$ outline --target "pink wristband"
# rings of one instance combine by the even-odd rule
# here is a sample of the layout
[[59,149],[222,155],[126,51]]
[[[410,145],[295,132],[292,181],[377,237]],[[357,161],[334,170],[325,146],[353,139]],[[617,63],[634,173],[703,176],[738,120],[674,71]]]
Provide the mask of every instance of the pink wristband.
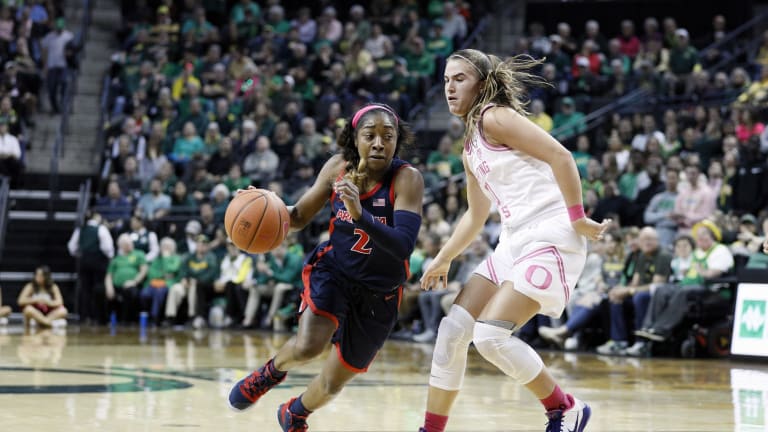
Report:
[[582,204],[578,204],[567,208],[570,220],[572,222],[585,217],[585,213],[584,208]]

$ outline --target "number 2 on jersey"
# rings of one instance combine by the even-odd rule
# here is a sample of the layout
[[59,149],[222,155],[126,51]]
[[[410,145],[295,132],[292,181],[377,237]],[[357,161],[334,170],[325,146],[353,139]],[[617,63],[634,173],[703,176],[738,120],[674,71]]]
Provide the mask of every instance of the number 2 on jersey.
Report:
[[369,235],[361,229],[355,228],[353,233],[359,237],[355,244],[352,246],[351,250],[355,252],[368,255],[371,254],[372,250],[371,248],[367,247],[370,239]]

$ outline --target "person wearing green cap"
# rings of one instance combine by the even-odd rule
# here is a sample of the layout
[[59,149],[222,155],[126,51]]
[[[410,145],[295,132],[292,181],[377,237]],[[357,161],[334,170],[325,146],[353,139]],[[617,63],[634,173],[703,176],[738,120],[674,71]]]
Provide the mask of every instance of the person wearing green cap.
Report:
[[59,114],[66,90],[68,78],[68,67],[66,55],[67,44],[74,39],[73,34],[65,28],[66,23],[63,17],[60,17],[55,20],[55,29],[47,34],[41,42],[43,63],[44,66],[46,83],[52,113]]
[[557,140],[562,140],[576,135],[577,134],[585,132],[586,128],[586,125],[584,121],[584,114],[578,111],[575,107],[575,101],[570,97],[566,97],[562,99],[560,106],[560,112],[556,113],[553,118],[553,130],[558,132]]

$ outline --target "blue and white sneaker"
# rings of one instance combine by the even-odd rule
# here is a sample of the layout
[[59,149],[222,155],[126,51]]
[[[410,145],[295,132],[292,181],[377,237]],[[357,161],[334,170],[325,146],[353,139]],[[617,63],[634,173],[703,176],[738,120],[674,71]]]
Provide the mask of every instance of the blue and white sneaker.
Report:
[[547,411],[546,415],[549,420],[545,432],[583,432],[588,422],[591,415],[591,408],[586,404],[578,399],[574,398],[574,406],[566,411],[560,410]]

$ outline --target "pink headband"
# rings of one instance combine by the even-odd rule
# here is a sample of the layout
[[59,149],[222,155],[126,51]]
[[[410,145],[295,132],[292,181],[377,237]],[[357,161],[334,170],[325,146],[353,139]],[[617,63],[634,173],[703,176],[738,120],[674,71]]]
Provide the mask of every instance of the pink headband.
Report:
[[353,117],[351,124],[354,130],[357,126],[358,122],[366,113],[375,109],[379,109],[384,110],[393,116],[395,120],[395,126],[398,127],[399,120],[396,114],[390,109],[385,106],[381,105],[372,104],[364,107],[358,110]]

